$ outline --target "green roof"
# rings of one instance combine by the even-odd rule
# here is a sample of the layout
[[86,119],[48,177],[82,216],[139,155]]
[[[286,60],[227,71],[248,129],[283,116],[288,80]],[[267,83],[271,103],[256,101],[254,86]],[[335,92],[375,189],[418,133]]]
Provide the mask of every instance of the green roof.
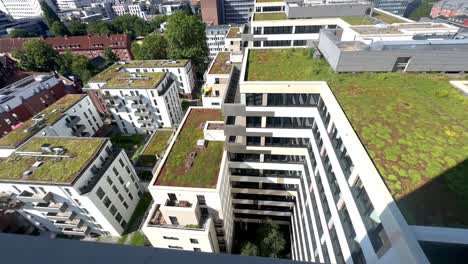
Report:
[[231,72],[232,68],[232,63],[228,64],[225,62],[230,61],[230,52],[218,52],[217,56],[216,56],[211,68],[209,72],[209,74],[228,74]]
[[449,85],[449,78],[441,74],[415,73],[373,73],[335,74],[324,60],[313,60],[311,49],[251,49],[248,59],[247,81],[327,81],[382,177],[406,218],[409,224],[444,226],[468,226],[468,122],[466,115],[468,111],[468,99]]
[[[66,150],[62,155],[69,155],[73,157],[69,158],[59,158],[42,157],[39,159],[44,163],[34,170],[32,167],[35,162],[39,161],[38,158],[31,156],[22,156],[17,153],[8,158],[0,160],[0,180],[27,181],[42,182],[65,183],[72,182],[75,177],[78,176],[80,171],[85,168],[88,163],[95,157],[98,151],[107,139],[101,138],[72,138],[50,137],[37,137],[32,139],[17,151],[24,152],[41,152],[41,146],[45,144],[50,144],[50,147],[61,147]],[[23,173],[31,169],[33,173],[27,176],[23,176]]]
[[285,13],[283,12],[280,12],[276,13],[255,13],[254,16],[254,21],[259,21],[276,20],[287,20],[287,17]]
[[240,28],[238,27],[231,27],[228,32],[227,37],[228,38],[240,38],[241,36],[240,32]]
[[376,24],[372,21],[366,16],[359,16],[355,17],[342,17],[340,18],[349,24],[352,25],[372,25]]
[[374,11],[372,15],[374,18],[378,19],[387,24],[400,23],[408,23],[408,22],[402,19],[397,18],[383,13],[380,13],[376,11]]
[[182,59],[178,60],[134,60],[126,63],[124,66],[130,68],[134,67],[132,68],[142,67],[140,68],[150,67],[154,68],[161,67],[167,68],[172,67],[182,67],[186,65],[189,61],[190,60],[185,59]]
[[263,3],[278,2],[284,2],[284,0],[256,0],[256,3]]
[[27,121],[22,124],[17,128],[13,130],[6,135],[0,139],[0,146],[13,148],[18,146],[34,135],[36,133],[42,128],[47,125],[51,125],[63,117],[64,113],[71,107],[86,96],[82,94],[70,94],[66,95],[57,101],[47,108],[43,110],[35,116],[45,115],[42,123],[37,125],[36,127],[32,127],[37,123],[31,119]]
[[102,88],[106,89],[115,88],[132,88],[149,89],[156,88],[160,82],[164,79],[166,73],[162,72],[143,72],[133,73],[137,76],[132,76],[132,73],[126,71],[127,65],[123,65],[115,64],[91,79],[89,82],[104,82],[105,84]]
[[156,159],[156,155],[162,157],[169,144],[169,140],[174,131],[171,129],[158,129],[156,133],[152,138],[150,142],[147,144],[146,148],[140,157],[139,162],[140,166],[154,166]]
[[[204,138],[202,125],[208,121],[223,120],[220,109],[195,109],[191,110],[183,125],[181,130],[176,139],[175,143],[172,147],[154,185],[173,186],[200,188],[214,188],[216,187],[222,155],[224,147],[224,142],[218,141],[208,141],[206,148],[197,148],[196,144],[197,140]],[[190,152],[197,152],[196,158],[189,158]],[[187,167],[186,164],[189,160],[193,161],[192,167]]]

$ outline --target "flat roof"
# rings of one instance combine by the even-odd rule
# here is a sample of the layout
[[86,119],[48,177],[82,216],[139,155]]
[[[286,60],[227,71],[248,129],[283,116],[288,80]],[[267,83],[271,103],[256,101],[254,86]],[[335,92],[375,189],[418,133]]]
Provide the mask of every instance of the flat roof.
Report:
[[144,68],[146,67],[157,68],[162,67],[166,68],[173,67],[184,67],[190,61],[187,59],[181,59],[177,60],[133,60],[125,63],[124,66],[130,68],[135,67],[140,67]]
[[259,3],[263,3],[278,2],[284,2],[284,0],[257,0],[254,2]]
[[164,78],[166,74],[165,72],[145,72],[131,73],[126,71],[127,65],[123,65],[115,64],[91,79],[89,82],[103,82],[105,83],[102,89],[111,89],[113,88],[126,89],[124,88],[133,89],[137,88],[142,89],[151,89],[156,88],[159,84]]
[[150,142],[148,143],[146,148],[142,154],[143,155],[157,155],[162,156],[164,153],[166,149],[169,144],[169,140],[171,136],[174,132],[174,130],[170,129],[159,129],[154,133],[156,133],[152,138]]
[[[0,181],[31,182],[64,183],[71,183],[97,154],[107,139],[103,138],[58,137],[35,137],[30,140],[9,158],[0,159]],[[45,145],[49,145],[52,148],[59,147],[64,149],[64,152],[60,154],[64,157],[48,157],[44,155],[55,155],[55,152],[46,152],[40,148]],[[42,162],[39,167],[33,166],[39,162]],[[29,170],[31,173],[24,173]]]
[[350,28],[362,35],[373,35],[396,34],[407,34],[405,31],[409,32],[414,31],[421,31],[430,33],[431,32],[443,30],[448,30],[447,33],[455,29],[450,27],[446,24],[440,23],[428,23],[422,22],[424,23],[411,23],[397,24],[385,25],[381,24],[377,25],[363,25],[353,26]]
[[34,116],[36,117],[44,115],[43,119],[41,123],[37,123],[35,120],[31,119],[25,122],[15,129],[11,131],[0,139],[0,147],[17,147],[31,137],[36,133],[43,127],[47,125],[51,125],[63,117],[65,112],[86,96],[87,95],[81,94],[70,94],[66,95]]
[[231,52],[218,52],[218,53],[215,58],[209,71],[209,74],[229,74],[231,71],[233,66],[232,62],[228,63],[226,62],[230,61],[230,58]]
[[[197,147],[197,141],[204,138],[203,130],[204,124],[208,121],[222,121],[223,117],[220,109],[192,108],[185,120],[176,137],[172,139],[175,142],[170,149],[166,159],[158,175],[154,185],[159,186],[173,186],[197,188],[216,188],[218,177],[224,146],[224,142],[220,141],[206,141],[206,147],[202,148]],[[196,152],[196,157],[189,157]]]
[[254,13],[254,21],[259,21],[276,20],[286,20],[288,19],[285,13],[283,12],[277,12],[275,13]]
[[231,27],[228,32],[227,37],[228,38],[241,38],[240,29],[239,27]]
[[383,13],[379,12],[374,9],[372,16],[373,17],[387,24],[400,23],[407,23],[408,21]]
[[468,109],[468,99],[450,85],[448,76],[432,73],[369,73],[335,74],[325,60],[312,60],[312,49],[249,49],[246,81],[326,81],[336,97],[406,219],[410,225],[455,226],[468,226],[468,158],[468,120],[466,116]]
[[366,16],[355,16],[351,17],[339,17],[347,23],[351,25],[374,25],[375,23]]

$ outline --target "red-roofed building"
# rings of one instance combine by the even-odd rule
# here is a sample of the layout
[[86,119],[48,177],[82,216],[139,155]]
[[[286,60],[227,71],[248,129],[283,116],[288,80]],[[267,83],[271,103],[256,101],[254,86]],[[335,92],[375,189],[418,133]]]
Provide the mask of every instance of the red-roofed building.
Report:
[[112,34],[114,35],[92,36],[80,36],[41,38],[0,38],[0,53],[11,53],[13,50],[21,48],[24,42],[34,39],[41,39],[50,45],[61,54],[69,49],[72,53],[83,55],[91,59],[104,55],[104,48],[111,48],[120,60],[127,61],[132,59],[131,50],[131,41],[129,36],[124,34]]

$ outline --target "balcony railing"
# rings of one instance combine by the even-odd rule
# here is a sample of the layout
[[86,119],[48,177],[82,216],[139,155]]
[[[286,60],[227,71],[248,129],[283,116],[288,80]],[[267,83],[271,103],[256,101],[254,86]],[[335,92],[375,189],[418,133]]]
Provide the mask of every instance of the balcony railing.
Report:
[[70,235],[83,236],[89,235],[88,234],[90,233],[91,229],[89,226],[83,226],[80,228],[65,228],[60,231],[64,234]]
[[131,108],[136,109],[145,109],[149,107],[148,103],[139,104],[141,103],[139,103],[135,103],[131,105]]
[[167,200],[165,204],[165,206],[176,207],[183,207],[188,208],[192,207],[192,203],[188,202],[190,201],[179,200],[181,201],[171,200]]
[[137,119],[137,123],[144,124],[153,124],[155,121],[152,119]]
[[84,222],[84,220],[82,219],[77,219],[73,220],[65,220],[67,221],[60,220],[54,223],[55,226],[62,228],[80,228],[83,226]]
[[136,100],[134,101],[139,100],[141,99],[141,95],[124,95],[123,98],[127,100]]
[[31,208],[39,211],[48,212],[65,212],[68,208],[69,207],[67,203],[39,203],[35,205]]
[[34,203],[32,202],[39,203],[47,203],[51,201],[53,197],[53,194],[50,192],[45,193],[47,194],[34,194],[27,191],[22,191],[16,198],[20,201],[24,202],[25,203]]
[[147,117],[151,115],[151,113],[149,112],[135,112],[134,115],[136,116],[143,117]]
[[74,220],[74,219],[76,216],[76,212],[73,212],[69,211],[67,212],[61,213],[51,212],[47,213],[46,216],[48,219],[58,221],[63,221]]
[[211,219],[210,217],[206,215],[202,215],[200,218],[199,225],[177,225],[171,224],[166,222],[161,211],[159,209],[160,205],[156,205],[156,209],[152,217],[148,223],[148,226],[151,227],[165,228],[174,229],[182,229],[186,230],[203,231],[209,226],[208,224]]

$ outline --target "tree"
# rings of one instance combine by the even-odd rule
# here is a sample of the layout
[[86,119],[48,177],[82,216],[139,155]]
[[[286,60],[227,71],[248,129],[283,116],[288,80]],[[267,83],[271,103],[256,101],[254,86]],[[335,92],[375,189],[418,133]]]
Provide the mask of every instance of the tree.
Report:
[[134,42],[132,45],[132,52],[136,59],[140,60],[163,59],[167,59],[167,42],[163,35],[147,35],[141,44]]
[[13,57],[18,60],[18,65],[22,68],[29,71],[35,71],[46,72],[58,69],[58,63],[57,65],[59,55],[53,48],[44,42],[36,39],[37,40],[31,40],[24,43],[22,48],[13,52]]
[[201,20],[194,16],[188,15],[182,12],[177,12],[168,18],[167,27],[165,35],[167,37],[169,54],[168,54],[171,59],[191,59],[197,68],[197,72],[204,72],[206,68],[208,60],[208,49],[206,41],[205,26]]
[[138,36],[143,36],[148,34],[152,32],[151,26],[146,21],[139,17],[127,14],[125,15],[119,16],[112,21],[112,25],[117,33],[127,34],[134,38]]
[[286,241],[282,232],[281,232],[278,224],[274,223],[269,219],[265,223],[263,227],[259,231],[260,236],[262,239],[260,242],[260,248],[261,256],[276,258],[279,258],[286,245]]
[[94,22],[90,22],[87,27],[87,33],[91,35],[103,35],[115,33],[115,32],[110,23],[105,21],[92,21]]
[[61,55],[59,59],[60,63],[59,72],[63,75],[71,75],[75,76],[84,81],[89,80],[94,74],[96,70],[92,63],[83,55],[77,55],[73,54],[68,50]]
[[79,19],[73,18],[68,24],[68,29],[70,33],[70,35],[77,36],[86,35],[87,33],[87,31],[86,24],[81,22]]
[[105,48],[104,51],[104,58],[107,64],[110,65],[118,61],[118,58],[116,54],[109,48]]
[[34,33],[36,32],[32,32],[22,29],[13,29],[9,34],[10,37],[13,38],[23,38],[34,37],[38,37],[38,34]]
[[40,3],[43,14],[44,19],[46,23],[50,28],[54,21],[60,21],[60,19],[53,9],[45,2],[47,1],[40,1]]
[[247,242],[247,243],[243,245],[241,249],[241,253],[239,254],[246,256],[257,256],[259,255],[259,251],[257,246],[254,244],[250,242]]
[[182,12],[186,13],[188,15],[193,15],[193,12],[190,4],[189,3],[185,3],[183,7]]
[[55,37],[63,36],[68,35],[70,35],[70,33],[68,29],[63,22],[59,21],[56,21],[52,23],[53,24],[49,27],[50,29],[50,30]]
[[158,15],[160,16],[155,16],[149,23],[153,31],[159,29],[161,25],[162,24],[167,21],[167,16],[165,15]]

